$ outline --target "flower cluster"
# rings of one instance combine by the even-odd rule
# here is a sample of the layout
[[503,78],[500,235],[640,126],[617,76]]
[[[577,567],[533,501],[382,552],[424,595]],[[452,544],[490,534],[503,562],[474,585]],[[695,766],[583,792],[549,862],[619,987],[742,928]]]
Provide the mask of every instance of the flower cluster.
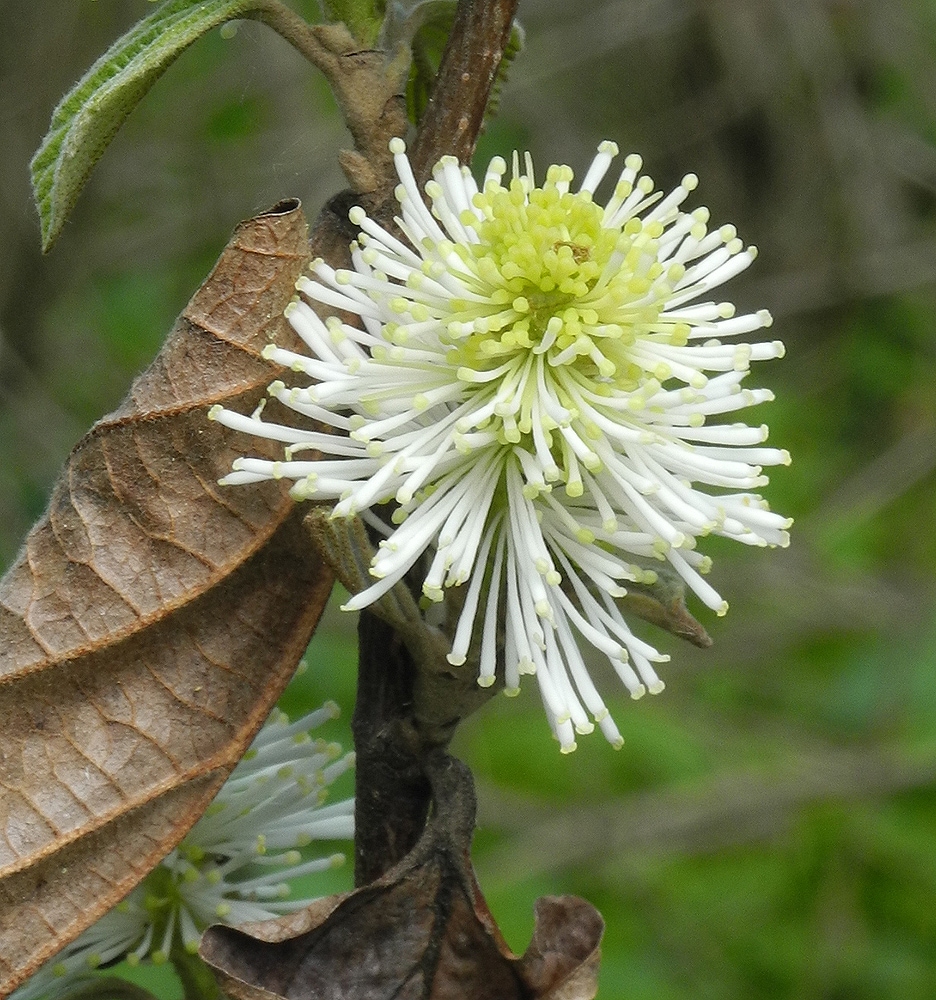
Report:
[[[696,549],[697,538],[713,533],[756,545],[787,545],[789,520],[772,512],[755,490],[767,483],[762,467],[790,462],[787,452],[763,446],[767,428],[717,419],[771,398],[771,392],[743,385],[752,361],[782,357],[782,343],[736,340],[772,323],[766,310],[738,316],[730,303],[708,300],[708,294],[755,260],[731,226],[709,227],[709,211],[680,207],[698,182],[690,173],[668,196],[656,191],[636,155],[628,156],[609,200],[602,207],[593,196],[619,150],[603,142],[576,192],[569,167],[551,166],[538,187],[531,160],[492,160],[480,184],[450,156],[439,161],[422,197],[400,139],[393,141],[403,242],[355,207],[349,216],[361,233],[352,248],[353,269],[336,270],[318,259],[286,314],[309,354],[268,346],[264,356],[305,376],[298,388],[274,381],[269,394],[299,414],[345,433],[335,435],[289,426],[215,407],[209,415],[227,426],[286,444],[283,461],[240,458],[222,483],[242,484],[284,477],[294,480],[292,496],[335,502],[334,517],[360,515],[385,535],[370,570],[376,582],[347,603],[356,610],[375,602],[427,553],[423,594],[440,602],[447,587],[467,586],[449,660],[462,664],[479,642],[479,684],[490,685],[500,670],[507,694],[516,693],[522,674],[535,674],[551,726],[564,751],[597,724],[615,746],[622,739],[588,673],[578,639],[604,653],[633,697],[663,689],[653,665],[668,658],[632,633],[616,602],[630,584],[655,582],[654,561],[666,561],[705,604],[722,615],[728,606],[704,577],[711,562]],[[318,314],[338,309],[360,317],[360,327]],[[371,508],[394,503],[390,530]]]
[[170,960],[178,946],[194,955],[204,927],[217,922],[233,925],[272,918],[308,905],[311,898],[291,898],[290,880],[344,863],[344,854],[304,860],[300,850],[313,841],[353,838],[353,799],[325,805],[329,785],[353,765],[354,754],[343,754],[339,745],[311,739],[308,732],[338,714],[334,703],[329,703],[293,723],[280,711],[273,712],[206,812],[181,842],[126,898],[45,965],[11,996],[11,1000],[36,1000],[47,997],[64,998],[85,985],[95,969],[116,961],[161,963]]

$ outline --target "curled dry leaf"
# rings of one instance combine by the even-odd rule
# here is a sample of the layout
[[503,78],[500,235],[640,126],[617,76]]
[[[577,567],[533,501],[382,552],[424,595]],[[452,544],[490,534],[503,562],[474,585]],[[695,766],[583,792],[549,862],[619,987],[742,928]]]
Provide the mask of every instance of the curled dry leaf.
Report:
[[275,702],[305,648],[330,592],[333,576],[314,553],[287,493],[273,482],[250,490],[223,490],[216,485],[242,447],[235,434],[205,417],[215,401],[250,412],[275,373],[259,354],[271,336],[287,343],[292,334],[281,314],[310,255],[305,220],[297,202],[289,202],[239,226],[210,277],[190,302],[153,365],[136,381],[121,408],[98,423],[73,450],[46,511],[0,587],[0,996],[8,991],[122,897],[185,833],[223,782]]
[[476,805],[468,768],[440,752],[431,757],[427,768],[433,795],[432,816],[420,841],[405,859],[375,882],[354,892],[324,899],[293,915],[237,929],[215,926],[204,934],[200,954],[215,969],[224,992],[235,1000],[521,1000],[591,1000],[596,994],[602,918],[590,904],[574,897],[547,897],[537,901],[534,940],[520,959],[510,953],[488,909],[473,874],[469,854]]

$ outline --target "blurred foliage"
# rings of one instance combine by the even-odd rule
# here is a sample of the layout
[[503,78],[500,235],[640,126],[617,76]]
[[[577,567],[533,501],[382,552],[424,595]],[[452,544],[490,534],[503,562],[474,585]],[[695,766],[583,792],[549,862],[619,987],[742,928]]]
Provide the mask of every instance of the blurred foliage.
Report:
[[[616,754],[596,735],[562,758],[549,738],[533,684],[515,702],[499,698],[460,732],[455,746],[479,777],[480,811],[476,858],[482,884],[513,948],[526,947],[536,895],[570,891],[590,898],[607,918],[601,996],[613,1000],[854,1000],[936,995],[936,482],[936,147],[936,4],[931,0],[599,0],[590,4],[527,0],[520,7],[528,37],[478,155],[529,147],[540,165],[561,160],[582,171],[602,137],[639,151],[662,187],[693,169],[715,222],[733,221],[762,256],[730,292],[741,308],[770,307],[789,356],[755,373],[778,397],[757,416],[771,424],[771,441],[793,452],[794,466],[776,472],[768,493],[774,508],[797,517],[790,550],[767,553],[713,541],[714,582],[733,604],[728,619],[702,618],[716,644],[705,652],[653,635],[672,655],[665,694],[634,705],[621,696],[612,705],[627,743]],[[211,36],[187,52],[147,97],[103,159],[53,255],[42,259],[26,170],[58,97],[116,36],[150,8],[141,0],[36,0],[28,12],[6,0],[0,44],[5,139],[0,152],[0,560],[10,561],[70,447],[96,417],[114,407],[204,276],[236,222],[286,195],[302,195],[309,215],[342,184],[334,154],[347,140],[325,86],[294,52],[258,24]],[[353,696],[353,622],[334,612],[315,640],[287,708],[333,696],[350,715]],[[149,980],[160,996],[177,996],[172,982]]]

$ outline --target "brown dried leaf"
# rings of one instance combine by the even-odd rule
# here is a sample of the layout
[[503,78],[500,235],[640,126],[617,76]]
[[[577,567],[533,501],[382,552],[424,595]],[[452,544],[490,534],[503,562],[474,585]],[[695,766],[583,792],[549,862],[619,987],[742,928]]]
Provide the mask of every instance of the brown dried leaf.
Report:
[[205,417],[215,401],[250,413],[275,372],[259,355],[270,337],[287,343],[292,335],[281,313],[309,256],[306,224],[298,202],[289,202],[239,226],[210,277],[190,302],[153,365],[136,381],[122,407],[98,423],[73,450],[48,507],[0,587],[0,996],[6,993],[123,896],[185,834],[246,748],[294,670],[327,600],[333,577],[315,553],[286,492],[274,482],[248,490],[223,490],[216,483],[244,447],[237,435]]
[[439,753],[428,770],[433,790],[433,815],[419,843],[403,861],[369,886],[321,901],[294,915],[237,929],[215,926],[204,934],[200,954],[217,973],[221,987],[234,1000],[490,1000],[591,1000],[596,994],[602,918],[590,904],[574,897],[547,897],[537,901],[534,939],[522,959],[511,955],[476,884],[469,855],[475,810],[470,774],[461,763]]
[[601,916],[589,902],[574,896],[552,897],[539,898],[535,905],[535,923],[532,941],[519,963],[522,978],[531,990],[533,996],[545,1000],[592,1000],[597,993],[600,956],[599,945],[604,926]]

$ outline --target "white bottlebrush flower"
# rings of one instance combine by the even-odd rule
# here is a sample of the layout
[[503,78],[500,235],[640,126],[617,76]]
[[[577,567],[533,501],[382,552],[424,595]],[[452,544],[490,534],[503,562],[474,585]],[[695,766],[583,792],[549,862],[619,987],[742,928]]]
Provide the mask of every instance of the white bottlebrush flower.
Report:
[[[669,659],[632,634],[615,601],[631,582],[653,583],[652,560],[666,560],[705,604],[721,615],[728,606],[703,577],[711,562],[696,550],[696,539],[712,532],[754,545],[787,545],[789,520],[771,512],[755,490],[767,483],[762,467],[790,461],[787,452],[762,446],[768,429],[718,418],[772,398],[770,391],[744,387],[751,362],[783,356],[780,342],[737,343],[737,338],[771,325],[768,311],[737,316],[732,304],[708,299],[711,292],[755,260],[729,225],[710,230],[708,210],[680,207],[698,182],[691,173],[666,197],[640,172],[641,158],[629,155],[608,203],[599,206],[593,196],[619,150],[605,141],[575,193],[571,168],[552,165],[538,188],[530,158],[515,157],[509,181],[503,158],[493,159],[478,187],[469,170],[447,156],[438,163],[422,198],[400,139],[393,141],[403,242],[355,207],[349,217],[360,230],[349,271],[316,260],[286,315],[310,351],[306,356],[270,344],[264,356],[305,375],[305,384],[291,388],[277,380],[268,391],[285,406],[344,435],[294,428],[214,407],[210,415],[227,426],[285,443],[284,461],[239,458],[226,485],[289,477],[294,498],[335,501],[334,516],[368,515],[374,505],[395,501],[392,523],[370,569],[376,582],[345,605],[358,610],[377,600],[428,552],[423,593],[438,602],[448,586],[468,585],[449,660],[465,663],[473,633],[481,633],[479,683],[490,685],[501,668],[507,692],[516,693],[522,673],[535,673],[552,727],[565,751],[596,722],[615,746],[622,740],[586,670],[577,638],[606,655],[633,697],[663,689],[652,663]],[[360,316],[361,328],[317,315],[311,304]],[[502,665],[496,651],[499,621],[504,621]],[[312,449],[328,457],[303,458]]]
[[310,738],[309,731],[337,715],[335,703],[328,703],[293,723],[280,711],[273,712],[204,815],[180,843],[124,900],[82,934],[11,995],[11,1000],[62,999],[87,984],[95,969],[118,960],[165,962],[180,944],[190,955],[196,953],[201,932],[211,923],[237,924],[268,919],[309,905],[311,898],[291,899],[290,879],[343,864],[344,854],[304,860],[299,850],[314,841],[353,838],[353,799],[325,805],[329,785],[353,765],[354,754],[342,754],[340,745]]

